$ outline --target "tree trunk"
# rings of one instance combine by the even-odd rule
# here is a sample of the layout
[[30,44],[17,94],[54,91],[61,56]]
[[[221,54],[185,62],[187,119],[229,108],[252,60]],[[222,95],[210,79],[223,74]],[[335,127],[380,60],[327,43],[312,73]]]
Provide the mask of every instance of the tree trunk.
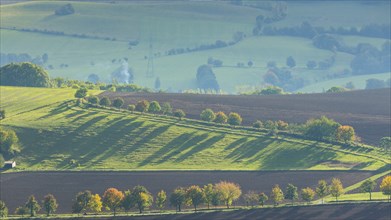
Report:
[[228,200],[226,201],[227,209],[229,209],[229,201]]
[[208,211],[210,209],[210,205],[209,202],[207,203]]
[[180,213],[181,211],[181,205],[178,205],[178,209]]
[[371,197],[371,192],[369,192],[370,196],[370,202],[372,200]]

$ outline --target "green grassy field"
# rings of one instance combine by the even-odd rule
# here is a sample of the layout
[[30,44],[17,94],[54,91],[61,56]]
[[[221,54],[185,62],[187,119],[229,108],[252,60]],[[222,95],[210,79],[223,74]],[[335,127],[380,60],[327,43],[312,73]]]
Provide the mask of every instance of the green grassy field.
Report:
[[7,111],[7,118],[1,121],[3,126],[10,127],[16,130],[23,148],[22,153],[15,158],[18,162],[18,170],[65,170],[69,169],[82,170],[108,169],[119,170],[147,170],[151,169],[206,170],[302,170],[310,169],[329,170],[343,170],[352,169],[375,170],[390,162],[373,148],[369,146],[364,146],[360,148],[349,148],[305,140],[282,137],[277,138],[268,136],[262,133],[226,128],[208,127],[189,120],[179,120],[146,114],[141,115],[102,109],[88,109],[77,107],[71,100],[75,90],[68,89],[52,89],[1,87],[1,107]]
[[[264,85],[263,75],[267,72],[266,63],[275,60],[278,66],[283,67],[288,56],[293,56],[298,64],[292,71],[294,76],[302,77],[307,84],[325,80],[328,74],[342,71],[348,68],[353,56],[337,52],[335,65],[330,70],[309,70],[305,68],[307,60],[321,61],[333,55],[330,51],[316,49],[309,39],[276,36],[252,37],[252,30],[257,15],[261,14],[268,15],[266,11],[249,7],[240,7],[222,2],[182,2],[178,1],[162,2],[158,5],[149,1],[136,4],[121,2],[114,4],[87,2],[71,2],[77,12],[73,15],[57,17],[53,15],[53,10],[66,3],[55,1],[35,1],[30,2],[1,6],[1,27],[33,28],[61,31],[70,34],[78,33],[93,36],[116,38],[116,41],[110,41],[90,39],[83,39],[66,36],[55,36],[1,29],[0,34],[1,53],[28,53],[34,57],[47,53],[50,57],[47,65],[51,65],[55,68],[49,71],[51,76],[60,76],[75,79],[86,80],[90,73],[98,74],[103,81],[110,82],[110,73],[121,66],[119,62],[111,63],[113,59],[128,58],[130,67],[134,70],[135,83],[143,86],[154,87],[155,78],[145,77],[148,61],[143,57],[148,56],[150,39],[152,39],[154,53],[161,53],[154,59],[155,75],[161,79],[161,88],[175,92],[186,89],[193,89],[197,87],[195,77],[198,66],[206,63],[209,56],[223,61],[223,67],[214,69],[221,89],[229,93],[235,93],[246,87],[258,87]],[[340,3],[336,2],[328,5],[319,2],[315,4],[289,3],[288,18],[275,25],[297,25],[309,20],[316,25],[328,27],[338,18],[344,15],[344,25],[338,20],[338,25],[359,26],[368,22],[381,23],[388,22],[386,9],[381,5],[372,5],[369,12],[353,14],[369,8],[356,2]],[[218,40],[230,41],[236,31],[243,31],[248,36],[243,41],[231,47],[188,53],[172,56],[165,56],[165,51],[174,48],[191,48],[204,44],[210,44]],[[378,47],[384,40],[372,38],[344,37],[348,43],[373,42]],[[251,60],[255,65],[251,68],[236,68],[238,62],[246,64]],[[139,39],[140,44],[129,49],[128,40]],[[353,12],[345,19],[347,9]],[[68,68],[61,68],[60,64],[69,64]],[[333,16],[329,15],[333,10]],[[376,16],[372,15],[376,10]]]

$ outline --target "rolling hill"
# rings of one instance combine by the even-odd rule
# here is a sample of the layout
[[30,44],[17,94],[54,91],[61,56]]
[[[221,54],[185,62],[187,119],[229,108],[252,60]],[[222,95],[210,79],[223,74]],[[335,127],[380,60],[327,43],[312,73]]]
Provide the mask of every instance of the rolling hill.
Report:
[[[275,61],[279,67],[285,66],[286,58],[291,55],[295,58],[297,65],[292,71],[293,76],[303,78],[305,85],[326,80],[328,75],[341,72],[348,69],[353,56],[349,54],[318,49],[313,46],[310,39],[285,36],[252,36],[252,30],[255,24],[255,18],[260,14],[268,15],[269,11],[243,6],[235,6],[223,1],[157,1],[137,2],[115,1],[115,4],[110,4],[106,1],[69,2],[74,6],[76,13],[68,16],[54,16],[54,10],[68,2],[60,1],[32,1],[1,6],[1,53],[27,53],[34,57],[47,53],[49,57],[46,67],[51,66],[51,75],[83,80],[93,73],[98,74],[102,81],[109,82],[111,73],[121,66],[121,61],[127,59],[135,77],[134,83],[153,88],[156,77],[160,78],[162,89],[174,92],[197,88],[195,77],[197,68],[207,62],[208,57],[223,60],[223,67],[213,69],[222,90],[228,93],[236,93],[246,89],[265,85],[263,77],[267,73],[266,62]],[[293,1],[288,3],[289,12],[286,19],[276,23],[276,26],[292,26],[299,25],[304,21],[310,21],[315,25],[328,27],[332,24],[351,26],[359,26],[370,23],[389,23],[389,12],[383,4],[366,5],[359,2],[334,3],[327,6],[319,2],[304,3]],[[236,32],[243,32],[248,36],[235,45],[227,47],[168,56],[166,52],[171,49],[199,47],[204,44],[211,44],[219,40],[230,42]],[[328,70],[308,70],[305,63],[309,60],[321,61],[334,55],[336,59],[335,65]],[[354,46],[358,43],[372,43],[378,48],[386,39],[341,36],[345,43]],[[148,61],[150,43],[153,47],[155,77],[150,78],[146,77]],[[28,31],[19,31],[23,29],[55,31],[63,32],[67,35],[51,35]],[[129,46],[128,41],[139,41],[138,46]],[[84,35],[97,39],[74,37],[73,34]],[[252,61],[254,65],[250,68],[246,65],[248,61]],[[245,67],[237,67],[238,63],[244,63]],[[337,19],[344,17],[344,23]],[[350,13],[347,19],[346,9]],[[360,13],[364,9],[366,13]]]
[[117,170],[163,170],[167,169],[184,170],[297,170],[315,169],[354,169],[375,170],[390,162],[380,154],[376,148],[368,147],[346,147],[281,136],[277,138],[269,136],[261,132],[254,132],[238,129],[210,127],[188,120],[179,121],[176,119],[146,114],[142,115],[110,110],[77,107],[72,99],[74,90],[68,89],[45,89],[31,88],[1,87],[1,107],[7,111],[7,118],[1,121],[2,125],[16,130],[23,148],[22,153],[16,157],[19,170],[102,170],[106,169]]

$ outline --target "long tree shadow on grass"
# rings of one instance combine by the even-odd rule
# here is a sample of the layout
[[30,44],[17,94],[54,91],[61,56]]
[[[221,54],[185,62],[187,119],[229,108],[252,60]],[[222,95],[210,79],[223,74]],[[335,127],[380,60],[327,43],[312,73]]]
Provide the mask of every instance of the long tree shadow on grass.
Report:
[[302,147],[296,147],[292,146],[288,148],[280,148],[275,150],[271,153],[266,156],[262,157],[261,163],[259,169],[268,169],[272,170],[281,169],[306,169],[317,164],[322,161],[334,160],[337,156],[336,152],[329,151],[325,149],[320,149],[313,145]]
[[212,137],[192,146],[189,151],[188,151],[184,154],[180,155],[179,158],[176,159],[175,162],[181,162],[187,159],[188,157],[193,155],[206,149],[206,148],[213,147],[214,144],[221,140],[225,137],[225,134],[220,134],[222,135],[214,136]]
[[79,142],[78,152],[74,152],[73,156],[76,156],[80,164],[85,165],[95,163],[99,163],[108,158],[113,152],[118,151],[119,147],[122,147],[118,143],[123,139],[131,128],[137,128],[142,126],[143,122],[137,122],[135,118],[130,118],[123,119],[121,116],[112,120],[105,125],[103,130],[99,130],[98,127],[95,135],[88,137],[82,137],[81,142]]
[[[48,114],[45,115],[40,117],[39,120],[41,120],[49,118],[53,116],[61,114],[69,110],[71,108],[67,105],[69,105],[70,101],[65,101],[50,110]],[[48,106],[44,106],[42,107],[46,107]],[[33,109],[32,111],[34,111]]]
[[173,139],[168,143],[153,154],[149,156],[141,162],[140,162],[138,166],[140,167],[149,164],[159,158],[160,158],[159,163],[161,163],[165,161],[165,160],[170,157],[165,156],[168,154],[172,154],[181,153],[177,150],[182,146],[180,145],[186,145],[189,141],[195,134],[195,132],[191,132],[193,133],[184,133],[180,135]]
[[258,138],[251,140],[248,138],[242,138],[236,141],[229,145],[231,145],[235,143],[237,143],[235,147],[231,146],[229,148],[234,150],[225,157],[228,159],[233,159],[237,162],[239,162],[246,159],[253,158],[249,163],[255,162],[258,159],[253,157],[255,157],[265,148],[274,141],[270,139],[265,137],[263,138]]
[[146,145],[146,143],[161,135],[163,133],[169,129],[170,125],[162,126],[156,128],[155,129],[153,125],[150,125],[143,127],[137,132],[136,133],[135,137],[141,137],[141,139],[133,143],[123,143],[119,137],[118,141],[112,145],[108,151],[104,152],[102,156],[97,160],[97,162],[101,162],[111,157],[116,154],[121,154],[119,155],[125,156],[134,152],[142,148]]

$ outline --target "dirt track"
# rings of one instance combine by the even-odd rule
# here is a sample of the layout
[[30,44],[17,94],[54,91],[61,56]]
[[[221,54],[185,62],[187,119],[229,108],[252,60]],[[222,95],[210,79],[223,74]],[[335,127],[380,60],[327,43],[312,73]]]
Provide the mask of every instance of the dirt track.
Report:
[[155,100],[161,102],[170,102],[173,107],[183,109],[189,118],[199,119],[199,115],[203,109],[210,108],[216,111],[233,112],[237,112],[242,115],[244,125],[250,125],[256,120],[283,120],[292,123],[302,123],[308,120],[308,119],[325,115],[341,123],[353,126],[358,134],[365,143],[377,144],[380,138],[391,135],[391,106],[390,102],[391,98],[391,89],[380,89],[378,90],[365,90],[341,93],[321,94],[285,95],[263,96],[206,95],[186,94],[156,93],[123,93],[105,92],[99,96],[107,96],[113,99],[116,97],[122,97],[125,101],[125,107],[129,104],[134,104],[138,101],[144,99],[151,101]]
[[[88,189],[95,193],[103,194],[104,190],[110,187],[115,187],[121,190],[125,190],[133,187],[136,185],[144,185],[155,195],[159,190],[164,189],[169,194],[176,186],[203,185],[210,183],[215,183],[221,180],[233,181],[241,185],[243,193],[251,190],[262,191],[269,195],[272,187],[278,183],[283,190],[289,182],[295,185],[300,189],[309,186],[314,188],[320,179],[324,179],[330,182],[332,177],[340,178],[345,187],[362,180],[374,174],[366,171],[191,171],[156,171],[144,172],[51,172],[17,173],[0,174],[0,200],[4,200],[12,214],[16,207],[23,205],[32,193],[36,196],[37,200],[41,201],[44,195],[51,193],[55,195],[59,204],[58,213],[70,213],[72,201],[77,192]],[[240,200],[238,204],[244,204]]]

